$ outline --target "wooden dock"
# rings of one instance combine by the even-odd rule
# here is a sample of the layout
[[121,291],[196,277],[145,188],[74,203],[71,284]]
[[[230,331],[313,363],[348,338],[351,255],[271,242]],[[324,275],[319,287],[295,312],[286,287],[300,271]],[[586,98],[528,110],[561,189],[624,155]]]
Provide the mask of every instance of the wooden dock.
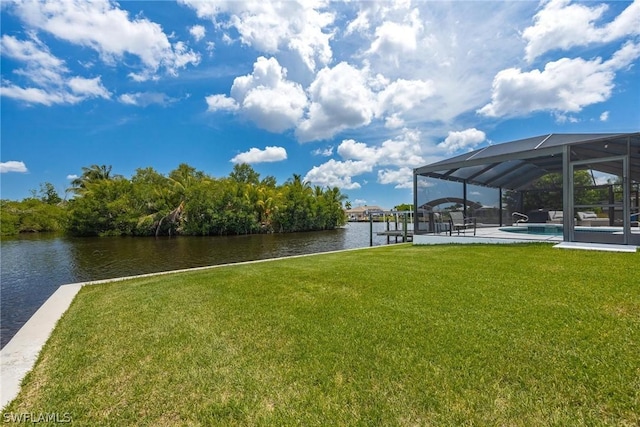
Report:
[[387,243],[389,243],[389,239],[393,236],[398,243],[398,238],[402,238],[404,243],[405,241],[413,241],[413,230],[406,230],[406,240],[405,239],[405,232],[402,230],[388,230],[375,233],[379,236],[387,236]]

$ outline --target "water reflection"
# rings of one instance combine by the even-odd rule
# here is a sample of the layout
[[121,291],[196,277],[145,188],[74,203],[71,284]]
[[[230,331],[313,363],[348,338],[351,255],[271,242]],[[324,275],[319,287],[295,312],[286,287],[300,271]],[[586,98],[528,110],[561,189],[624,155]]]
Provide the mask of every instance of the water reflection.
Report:
[[[72,283],[187,268],[354,248],[369,246],[369,223],[350,223],[343,229],[321,232],[242,236],[208,237],[114,238],[71,238],[42,234],[22,235],[15,238],[3,238],[0,243],[1,255],[0,283],[1,287],[0,316],[0,343],[2,348],[17,331],[60,285]],[[386,238],[375,236],[375,232],[384,230],[386,224],[376,223],[374,227],[374,245],[386,244]]]

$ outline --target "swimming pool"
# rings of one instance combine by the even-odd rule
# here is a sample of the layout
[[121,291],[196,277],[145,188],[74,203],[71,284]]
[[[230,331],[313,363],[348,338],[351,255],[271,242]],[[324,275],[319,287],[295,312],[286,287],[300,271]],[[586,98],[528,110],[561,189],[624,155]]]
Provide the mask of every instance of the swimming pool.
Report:
[[[558,236],[563,236],[563,224],[528,223],[528,224],[521,224],[517,226],[511,226],[498,228],[501,231],[523,234],[535,235]],[[618,233],[622,230],[620,228],[604,227],[591,227],[577,226],[574,231],[578,232],[601,233],[608,234]]]
[[503,231],[514,233],[525,234],[539,235],[558,236],[563,236],[563,230],[562,225],[558,224],[539,224],[524,224],[516,226],[503,227],[498,230]]

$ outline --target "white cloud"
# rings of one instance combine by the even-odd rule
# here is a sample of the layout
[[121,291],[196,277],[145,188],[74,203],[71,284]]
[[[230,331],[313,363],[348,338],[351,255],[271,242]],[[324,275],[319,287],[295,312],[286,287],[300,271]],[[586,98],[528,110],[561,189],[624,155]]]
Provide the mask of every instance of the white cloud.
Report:
[[352,139],[348,139],[343,141],[338,147],[337,151],[340,156],[345,159],[364,161],[373,165],[377,162],[378,154],[377,150],[373,147],[369,147],[366,143],[358,142]]
[[435,89],[433,82],[429,81],[398,79],[384,88],[378,95],[378,116],[391,113],[398,118],[398,114],[403,112],[410,111],[427,99],[434,95]]
[[254,163],[273,162],[281,161],[287,159],[287,153],[284,147],[268,146],[263,150],[256,148],[251,148],[249,151],[241,153],[236,156],[230,161],[237,164],[241,163],[256,164]]
[[218,95],[210,95],[205,97],[208,107],[208,111],[213,112],[221,110],[235,111],[239,109],[238,103],[232,98],[220,94]]
[[141,72],[131,72],[131,77],[137,80],[151,79],[160,68],[174,76],[178,70],[189,64],[197,65],[201,57],[181,42],[172,44],[160,25],[140,16],[130,19],[127,11],[118,8],[116,4],[106,0],[97,0],[89,2],[85,0],[63,1],[17,2],[13,4],[13,8],[23,21],[32,28],[47,32],[59,39],[96,50],[105,63],[114,64],[126,55],[132,55],[140,60]]
[[26,166],[24,162],[20,161],[8,161],[6,162],[0,162],[0,173],[7,173],[11,172],[22,173],[27,173],[28,171]]
[[383,169],[378,171],[378,182],[382,184],[396,184],[394,188],[399,189],[409,189],[413,188],[413,169],[406,167],[395,170],[389,169]]
[[404,127],[406,123],[405,122],[397,113],[395,113],[385,118],[385,127],[389,129],[396,129]]
[[595,43],[607,43],[623,37],[640,34],[640,2],[636,1],[632,3],[610,23],[600,26],[596,25],[610,6],[603,4],[592,5],[581,3],[573,3],[569,0],[549,0],[544,6],[534,17],[534,25],[525,29],[522,36],[528,43],[526,47],[526,60],[531,61],[549,51],[556,49],[566,50],[578,46],[584,46]]
[[333,24],[335,18],[333,13],[324,11],[330,3],[324,0],[302,0],[278,2],[256,2],[226,1],[206,2],[199,0],[178,0],[196,11],[198,17],[211,19],[215,25],[224,29],[233,29],[238,32],[241,43],[251,46],[262,52],[273,54],[283,51],[295,52],[309,70],[315,70],[317,65],[323,66],[331,62],[333,54],[329,42],[332,36],[331,30],[325,33],[325,29]]
[[29,104],[40,104],[48,106],[56,104],[75,104],[84,100],[97,97],[108,99],[112,96],[102,84],[100,76],[93,78],[86,78],[78,76],[70,77],[65,62],[51,54],[47,46],[40,41],[34,33],[29,33],[30,40],[20,40],[10,35],[3,35],[0,41],[0,46],[4,55],[10,57],[23,64],[25,68],[16,68],[13,73],[26,82],[30,87],[22,87],[8,80],[3,80],[0,92],[3,96],[23,101]]
[[418,46],[418,37],[423,29],[422,23],[418,9],[414,9],[406,15],[404,22],[400,23],[391,21],[384,21],[375,31],[375,39],[372,43],[367,53],[380,55],[383,58],[394,61],[395,65],[399,65],[399,57],[403,54],[415,52]]
[[200,41],[201,40],[205,37],[206,33],[205,27],[201,25],[195,25],[191,27],[190,27],[189,31],[196,41]]
[[334,147],[332,146],[328,146],[330,147],[323,148],[319,148],[315,150],[311,151],[313,155],[318,156],[328,157],[332,155]]
[[640,43],[636,43],[629,41],[622,46],[622,48],[615,52],[611,59],[607,61],[602,66],[613,70],[618,70],[625,69],[633,64],[634,61],[640,57]]
[[377,164],[381,165],[408,166],[415,167],[423,165],[426,162],[422,155],[423,149],[420,140],[420,134],[417,132],[406,131],[395,139],[385,140],[377,150]]
[[106,99],[109,99],[111,94],[107,90],[101,83],[101,77],[96,77],[92,79],[89,79],[81,77],[72,77],[67,83],[74,94],[85,97],[98,97]]
[[12,84],[0,87],[0,94],[3,97],[11,98],[23,101],[29,104],[40,104],[48,106],[55,104],[63,104],[67,103],[72,104],[79,102],[79,98],[62,93],[50,93],[44,90],[37,88],[22,88]]
[[572,59],[563,58],[557,61],[547,63],[543,71],[535,70],[524,72],[517,68],[511,68],[500,71],[496,76],[493,83],[492,101],[477,111],[481,114],[490,117],[518,116],[537,111],[548,111],[564,113],[579,113],[584,107],[609,100],[612,92],[617,71],[628,66],[640,56],[640,44],[627,43],[608,61],[603,62],[599,57],[589,61],[580,58]]
[[604,122],[608,121],[610,112],[608,111],[606,111],[602,113],[599,118],[600,120],[600,121]]
[[16,37],[4,34],[1,39],[2,54],[13,58],[25,64],[29,67],[29,74],[32,75],[32,79],[42,84],[46,82],[61,83],[60,75],[68,71],[64,61],[52,55],[47,46],[42,43],[34,34],[30,34],[30,40],[18,40]]
[[[358,24],[353,24],[348,31],[334,33],[332,41],[341,48],[341,62],[325,66],[314,75],[301,75],[299,67],[294,66],[286,81],[291,84],[302,83],[290,94],[281,91],[274,97],[272,91],[256,89],[245,105],[244,80],[255,86],[256,67],[251,75],[237,77],[228,97],[207,98],[210,111],[238,109],[239,114],[274,132],[295,129],[295,137],[301,142],[329,139],[347,130],[380,125],[392,130],[429,126],[434,135],[440,135],[465,113],[475,111],[486,104],[492,81],[497,72],[511,65],[525,46],[519,31],[528,24],[535,5],[526,2],[496,3],[467,2],[452,9],[449,3],[415,3],[398,1],[385,3],[358,2],[341,5],[339,17],[354,17]],[[203,18],[210,18],[218,31],[247,29],[251,19],[262,14],[274,25],[271,33],[259,25],[251,38],[243,39],[243,33],[236,36],[257,49],[274,53],[274,62],[291,64],[291,48],[283,49],[281,35],[288,31],[277,26],[283,24],[287,29],[296,16],[296,12],[286,15],[289,19],[270,20],[275,9],[303,7],[294,2],[286,2],[288,6],[273,3],[207,2],[183,0]],[[271,120],[274,111],[268,111],[266,98],[275,100],[275,108],[282,116],[280,120]],[[390,22],[407,30],[396,39],[388,30]],[[397,67],[389,61],[388,54],[402,63],[402,67]],[[346,43],[341,43],[339,36],[347,36]],[[297,24],[304,27],[306,21],[302,19]],[[307,98],[304,102],[301,93],[303,89]],[[332,7],[330,2],[321,7]],[[504,22],[511,25],[505,29]]]
[[330,138],[344,129],[357,127],[369,124],[374,116],[375,106],[375,96],[368,86],[366,73],[353,67],[345,62],[341,62],[333,68],[324,68],[317,73],[316,78],[308,90],[311,100],[307,118],[301,122],[296,131],[299,140],[303,142],[320,139]]
[[209,56],[212,56],[215,49],[215,43],[210,41],[206,43],[206,49],[209,54]]
[[[276,133],[293,128],[299,141],[305,142],[330,138],[344,130],[368,125],[377,117],[385,120],[387,126],[398,128],[404,126],[404,114],[416,115],[415,109],[434,94],[435,90],[432,81],[398,79],[392,82],[380,75],[370,79],[367,69],[359,69],[345,62],[341,62],[332,68],[325,68],[319,71],[305,93],[301,85],[287,79],[287,70],[274,58],[259,57],[254,64],[253,73],[235,78],[229,96],[217,94],[206,97],[209,111],[228,110],[239,110],[241,114],[262,128]],[[370,85],[380,89],[376,94]]]
[[172,98],[167,95],[163,93],[155,92],[136,92],[134,93],[127,93],[123,94],[118,98],[120,102],[124,104],[137,106],[144,107],[154,104],[165,106],[173,102],[179,101],[177,98]]
[[420,135],[418,132],[405,130],[405,133],[399,136],[395,139],[386,140],[378,147],[368,145],[351,139],[342,141],[337,150],[343,158],[363,161],[373,165],[390,165],[404,167],[410,166],[415,167],[424,164],[425,160],[422,156],[422,147],[420,141]]
[[271,132],[281,132],[295,126],[302,116],[307,102],[306,96],[301,86],[286,79],[287,70],[281,66],[275,58],[269,58],[259,57],[254,64],[253,74],[237,77],[232,85],[230,98],[223,95],[211,95],[206,98],[209,111],[226,110],[239,110],[241,114],[255,123],[260,127]]
[[319,166],[315,166],[305,175],[304,180],[312,184],[324,187],[337,187],[343,189],[357,189],[361,187],[360,183],[352,181],[352,177],[371,171],[373,166],[369,162],[348,160],[346,161],[337,161],[331,158],[329,161]]
[[66,179],[69,180],[73,180],[78,178],[79,176],[75,174],[71,174],[67,175]]
[[[371,88],[381,97],[385,88],[395,81],[421,82],[422,87],[416,86],[416,98],[412,107],[389,110],[379,111],[386,105],[381,102],[378,107],[376,118],[383,120],[387,129],[438,125],[440,134],[464,113],[474,111],[486,104],[493,77],[502,69],[514,66],[525,45],[520,33],[529,23],[536,6],[533,2],[356,2],[350,3],[358,8],[355,19],[347,23],[348,40],[358,46],[369,43],[370,47],[355,51],[349,62],[357,64],[356,58],[372,76],[381,75],[388,81],[380,85],[369,82]],[[398,29],[394,33],[387,29]]]
[[486,137],[485,133],[475,128],[472,128],[461,131],[450,131],[444,141],[438,144],[438,147],[446,149],[447,153],[450,154],[462,150],[469,150],[473,149],[481,143],[486,141]]
[[557,112],[554,112],[553,115],[555,119],[556,123],[562,124],[567,123],[577,123],[581,121],[576,117],[571,115],[570,115]]
[[337,152],[346,161],[337,161],[332,159],[321,165],[315,167],[307,173],[306,180],[320,185],[329,185],[347,189],[353,189],[360,188],[360,183],[354,182],[353,178],[364,173],[372,172],[376,167],[385,166],[398,166],[399,170],[384,169],[378,172],[378,182],[386,184],[390,183],[396,184],[396,188],[405,188],[412,179],[406,181],[407,171],[426,162],[421,154],[422,150],[419,132],[405,130],[403,134],[394,139],[386,140],[379,146],[373,146],[350,139],[345,140],[337,147]]

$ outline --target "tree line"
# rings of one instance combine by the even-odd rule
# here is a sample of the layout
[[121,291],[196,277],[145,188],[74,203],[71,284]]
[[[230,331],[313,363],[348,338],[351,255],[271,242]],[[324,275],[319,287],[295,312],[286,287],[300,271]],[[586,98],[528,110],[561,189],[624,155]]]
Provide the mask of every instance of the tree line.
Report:
[[[527,212],[543,208],[551,210],[563,210],[563,175],[559,173],[550,173],[541,177],[533,183],[531,188],[522,192],[508,190],[503,193],[503,203],[512,211]],[[613,186],[614,190],[621,196],[622,187],[619,178],[604,185],[598,185],[590,170],[576,170],[573,177],[574,189],[574,204],[579,205],[593,205],[589,210],[602,211],[595,206],[609,201],[609,186]]]
[[42,184],[39,193],[33,192],[32,197],[19,201],[1,200],[2,235],[33,231],[63,231],[75,236],[101,236],[218,235],[228,235],[321,230],[334,229],[346,223],[343,203],[347,198],[337,187],[325,188],[311,185],[295,174],[280,186],[271,175],[263,179],[248,164],[237,164],[227,178],[215,178],[186,164],[181,164],[167,175],[160,174],[151,167],[138,169],[130,179],[112,173],[112,166],[98,165],[83,168],[83,174],[72,182],[69,191],[74,196],[66,201],[61,200],[50,183]]

